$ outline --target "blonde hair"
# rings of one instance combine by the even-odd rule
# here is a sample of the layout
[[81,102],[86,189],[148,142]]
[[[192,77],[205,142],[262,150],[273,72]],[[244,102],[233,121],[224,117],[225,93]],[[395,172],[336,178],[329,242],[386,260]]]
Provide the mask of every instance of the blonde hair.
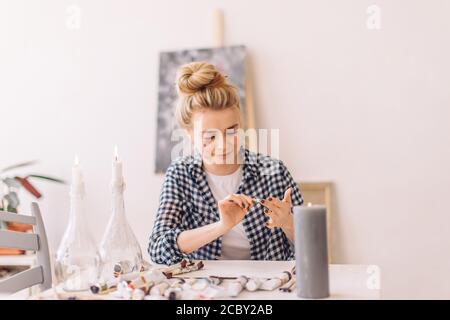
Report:
[[180,126],[185,128],[189,128],[191,124],[191,119],[194,111],[206,109],[220,110],[234,106],[240,109],[240,102],[237,88],[226,80],[224,75],[212,64],[205,62],[193,62],[182,66],[178,69],[177,78],[177,87],[178,99],[175,112],[176,119]]

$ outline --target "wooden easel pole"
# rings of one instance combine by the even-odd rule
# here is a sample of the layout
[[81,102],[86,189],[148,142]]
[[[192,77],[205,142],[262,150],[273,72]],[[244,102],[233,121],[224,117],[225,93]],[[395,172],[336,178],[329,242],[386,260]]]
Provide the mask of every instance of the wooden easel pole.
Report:
[[246,60],[246,68],[245,72],[246,80],[246,99],[245,103],[246,110],[246,114],[247,122],[246,120],[247,128],[250,129],[254,129],[255,127],[255,112],[254,108],[253,89],[252,73],[249,55],[247,55]]
[[223,47],[224,45],[224,19],[223,10],[219,9],[215,9],[212,16],[213,20],[213,46],[216,47]]
[[[246,129],[256,130],[255,123],[255,116],[253,90],[253,83],[251,66],[248,53],[246,57],[245,68],[245,77],[246,77],[245,81],[246,85],[245,96],[245,121]],[[256,131],[256,139],[250,139],[247,141],[248,149],[253,152],[258,152],[258,145],[260,137]],[[251,134],[248,136],[252,136]]]
[[[253,94],[252,71],[249,65],[249,58],[247,55],[245,66],[245,95],[244,116],[245,129],[255,129],[255,115]],[[213,47],[222,47],[225,45],[224,40],[224,15],[223,10],[219,9],[215,9],[212,14],[213,24]],[[257,141],[248,141],[248,148],[252,151],[256,152],[258,148]]]

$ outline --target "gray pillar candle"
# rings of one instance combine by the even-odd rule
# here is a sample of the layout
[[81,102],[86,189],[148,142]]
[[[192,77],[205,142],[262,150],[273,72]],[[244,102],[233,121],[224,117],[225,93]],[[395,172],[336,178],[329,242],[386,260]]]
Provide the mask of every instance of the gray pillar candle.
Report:
[[325,298],[329,296],[329,274],[328,263],[327,240],[326,215],[326,206],[314,205],[312,206],[294,206],[295,242],[296,270],[297,295],[302,298],[313,298],[311,299]]

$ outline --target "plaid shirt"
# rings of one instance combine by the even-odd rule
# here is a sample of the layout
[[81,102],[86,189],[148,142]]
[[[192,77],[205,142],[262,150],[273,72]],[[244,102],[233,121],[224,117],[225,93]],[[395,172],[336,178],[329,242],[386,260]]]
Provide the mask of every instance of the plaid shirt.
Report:
[[[205,260],[211,260],[218,259],[221,255],[222,236],[189,254],[182,253],[178,248],[176,240],[181,231],[197,228],[220,220],[217,203],[210,190],[202,164],[201,155],[197,153],[193,156],[180,157],[173,161],[167,170],[162,188],[159,207],[149,244],[148,250],[151,260],[157,263],[169,265],[179,262],[182,258]],[[242,149],[245,155],[244,159],[243,176],[237,193],[256,198],[265,199],[271,196],[283,199],[285,191],[290,187],[294,188],[291,197],[293,206],[302,204],[303,202],[298,186],[281,160],[277,160],[268,156],[251,152],[246,149]],[[242,221],[251,246],[251,260],[294,260],[294,247],[281,228],[270,229],[265,225],[269,218],[263,212],[264,208],[260,203],[250,208]]]

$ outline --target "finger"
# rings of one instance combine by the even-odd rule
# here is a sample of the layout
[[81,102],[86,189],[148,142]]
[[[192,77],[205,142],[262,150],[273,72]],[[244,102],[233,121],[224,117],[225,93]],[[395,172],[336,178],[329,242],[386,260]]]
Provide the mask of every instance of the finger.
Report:
[[241,194],[246,200],[249,204],[251,208],[254,204],[253,201],[253,199],[251,197],[244,194]]
[[271,201],[266,200],[262,200],[261,203],[263,206],[273,211],[275,211],[280,208],[278,207]]
[[275,206],[280,207],[282,206],[282,202],[276,197],[270,197],[266,199],[268,201],[274,204]]
[[248,197],[243,194],[233,194],[233,196],[235,196],[239,198],[243,203],[246,209],[249,209],[252,205],[252,203],[251,198]]
[[269,210],[268,208],[264,208],[264,214],[268,216],[268,217],[272,217],[273,215],[273,211]]
[[264,208],[264,214],[272,220],[273,222],[274,223],[279,220],[280,214],[280,209],[276,208],[273,210],[269,210],[268,208]]
[[284,195],[283,202],[286,202],[290,204],[291,203],[292,187],[291,187],[286,190]]
[[266,226],[270,229],[274,228],[275,226],[275,225],[272,219],[269,219],[267,223],[266,222]]
[[241,198],[234,195],[229,195],[227,198],[227,200],[234,203],[243,209],[245,208],[245,206],[243,200]]

